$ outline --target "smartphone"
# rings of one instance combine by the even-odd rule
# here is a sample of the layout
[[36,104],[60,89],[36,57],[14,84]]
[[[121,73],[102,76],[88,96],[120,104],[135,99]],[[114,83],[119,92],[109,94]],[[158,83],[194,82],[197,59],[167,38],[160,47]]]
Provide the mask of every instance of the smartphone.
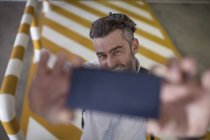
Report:
[[96,69],[84,68],[77,68],[76,70],[75,68],[71,77],[71,82],[67,104],[68,107],[73,108],[81,108],[83,109],[100,111],[124,115],[135,116],[146,118],[158,118],[160,102],[160,90],[162,81],[161,78],[155,76],[150,74],[144,73],[119,72],[115,72],[107,70]]

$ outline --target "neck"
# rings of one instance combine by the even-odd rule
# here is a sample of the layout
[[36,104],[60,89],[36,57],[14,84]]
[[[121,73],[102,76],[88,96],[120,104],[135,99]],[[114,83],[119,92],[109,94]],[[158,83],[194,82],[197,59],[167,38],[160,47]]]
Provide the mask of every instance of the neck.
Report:
[[135,58],[135,71],[138,72],[140,68],[140,64],[138,60]]
[[140,64],[139,63],[137,59],[135,57],[133,61],[133,66],[132,71],[134,72],[138,72]]

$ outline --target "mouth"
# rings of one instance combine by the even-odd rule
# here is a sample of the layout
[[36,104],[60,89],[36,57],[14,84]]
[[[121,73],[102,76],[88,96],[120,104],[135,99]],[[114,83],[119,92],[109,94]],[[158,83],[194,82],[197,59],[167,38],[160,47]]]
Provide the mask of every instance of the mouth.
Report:
[[117,67],[110,69],[113,71],[119,72],[123,72],[127,71],[126,67],[122,66],[118,67]]

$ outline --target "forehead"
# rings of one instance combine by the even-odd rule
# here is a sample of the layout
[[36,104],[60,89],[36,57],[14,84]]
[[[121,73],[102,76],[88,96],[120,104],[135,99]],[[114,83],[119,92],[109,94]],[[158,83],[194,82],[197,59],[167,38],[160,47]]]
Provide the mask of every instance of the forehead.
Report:
[[111,33],[104,37],[98,38],[93,39],[93,45],[97,52],[98,51],[104,52],[108,51],[117,46],[124,46],[128,44],[128,42],[124,39],[122,35],[122,31],[120,30],[116,30],[112,32]]

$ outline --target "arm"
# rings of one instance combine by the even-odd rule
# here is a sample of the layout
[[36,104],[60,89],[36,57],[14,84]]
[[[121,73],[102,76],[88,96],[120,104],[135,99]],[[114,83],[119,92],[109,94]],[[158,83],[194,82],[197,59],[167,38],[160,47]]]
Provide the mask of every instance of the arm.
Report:
[[206,71],[202,76],[201,82],[195,79],[197,71],[196,64],[194,60],[188,58],[183,60],[179,62],[177,61],[171,62],[167,68],[156,67],[153,71],[158,75],[165,78],[165,83],[162,88],[161,97],[161,103],[160,118],[157,120],[152,120],[148,121],[148,128],[152,133],[160,135],[164,135],[180,137],[187,137],[191,138],[195,137],[196,138],[204,136],[209,126],[210,118],[210,70]]
[[48,121],[52,123],[68,123],[72,120],[74,115],[73,110],[69,110],[66,106],[66,98],[69,88],[69,77],[71,76],[71,72],[72,68],[73,67],[81,65],[81,60],[78,58],[72,60],[72,66],[65,65],[65,67],[64,68],[65,60],[65,56],[63,55],[58,55],[58,58],[55,65],[52,69],[48,68],[47,64],[49,57],[49,53],[47,52],[43,52],[36,72],[31,84],[29,91],[29,98],[31,110],[37,114],[44,118]]

